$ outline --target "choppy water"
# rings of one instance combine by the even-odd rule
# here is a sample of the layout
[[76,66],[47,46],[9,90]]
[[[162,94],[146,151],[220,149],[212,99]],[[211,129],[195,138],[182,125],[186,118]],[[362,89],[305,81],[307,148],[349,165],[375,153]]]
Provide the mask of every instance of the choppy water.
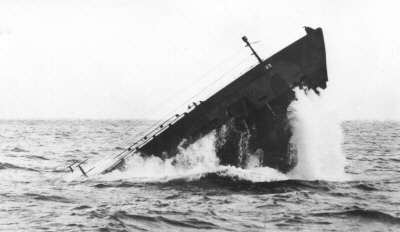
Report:
[[[133,160],[134,164],[125,172],[116,172],[75,182],[54,181],[55,177],[62,175],[66,164],[78,159],[93,158],[118,150],[118,145],[135,134],[134,130],[125,132],[133,121],[50,120],[28,120],[24,121],[4,120],[0,122],[0,174],[1,178],[0,197],[0,230],[49,231],[166,231],[185,231],[192,230],[233,231],[294,230],[317,231],[325,230],[336,231],[399,231],[400,224],[400,122],[346,121],[340,124],[344,134],[340,148],[346,158],[345,175],[336,181],[327,181],[325,177],[317,178],[321,171],[313,173],[313,178],[296,179],[296,174],[284,175],[268,168],[237,169],[232,167],[206,166],[214,160],[201,160],[202,165],[193,165],[189,168],[177,169],[159,160]],[[210,152],[207,143],[200,144],[193,150],[200,149],[202,153]],[[339,161],[334,159],[324,170]],[[106,149],[99,153],[99,148],[107,144]]]

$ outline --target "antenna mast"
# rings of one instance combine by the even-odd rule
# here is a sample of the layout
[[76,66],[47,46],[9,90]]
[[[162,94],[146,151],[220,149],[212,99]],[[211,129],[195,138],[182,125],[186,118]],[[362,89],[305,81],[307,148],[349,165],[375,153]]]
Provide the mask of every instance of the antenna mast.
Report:
[[259,62],[260,63],[262,63],[262,60],[251,46],[249,42],[248,41],[248,40],[246,36],[243,36],[242,39],[247,45],[246,47],[248,47],[252,50],[253,54],[253,56],[254,54]]

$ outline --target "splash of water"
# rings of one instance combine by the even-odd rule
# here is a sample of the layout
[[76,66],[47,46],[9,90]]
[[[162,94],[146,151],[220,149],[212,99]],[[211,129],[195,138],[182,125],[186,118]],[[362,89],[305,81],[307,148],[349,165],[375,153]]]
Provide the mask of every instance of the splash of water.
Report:
[[257,165],[248,165],[248,169],[243,169],[230,166],[225,166],[219,165],[219,160],[216,154],[215,144],[216,140],[216,132],[213,131],[185,149],[180,146],[179,152],[175,157],[163,160],[157,157],[142,157],[138,155],[133,156],[126,162],[125,171],[116,170],[108,174],[99,176],[100,180],[110,181],[124,179],[137,182],[168,181],[173,179],[184,178],[188,180],[193,180],[198,179],[208,173],[216,173],[220,176],[226,176],[256,182],[261,182],[283,180],[288,179],[285,175],[272,168],[264,167],[260,167]]
[[297,166],[286,175],[289,177],[295,179],[315,180],[316,179],[334,181],[338,181],[346,179],[344,169],[346,162],[345,157],[341,150],[342,134],[343,134],[338,117],[336,117],[330,106],[326,102],[324,92],[320,90],[321,94],[319,97],[314,91],[305,92],[296,87],[295,92],[297,100],[292,102],[289,107],[288,112],[289,121],[293,131],[293,135],[291,139],[291,143],[296,146],[297,150],[298,162]]
[[212,132],[195,143],[186,148],[179,147],[179,153],[174,157],[163,160],[158,157],[150,156],[152,157],[142,157],[138,155],[135,155],[126,160],[125,171],[121,171],[117,170],[104,176],[104,178],[108,180],[123,179],[129,179],[139,181],[167,181],[171,179],[183,178],[191,176],[195,176],[202,173],[216,171],[218,166],[219,161],[216,155],[214,143],[215,139],[215,132]]

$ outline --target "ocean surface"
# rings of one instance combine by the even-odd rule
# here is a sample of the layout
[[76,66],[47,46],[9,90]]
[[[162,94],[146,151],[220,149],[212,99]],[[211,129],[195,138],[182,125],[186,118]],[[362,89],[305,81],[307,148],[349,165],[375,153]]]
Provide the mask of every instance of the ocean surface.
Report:
[[[344,121],[327,131],[321,131],[321,124],[304,134],[295,134],[299,151],[308,153],[300,156],[299,167],[285,175],[273,169],[250,164],[247,169],[219,166],[212,148],[213,135],[209,136],[181,153],[180,162],[163,161],[157,158],[144,159],[138,156],[131,157],[124,171],[119,170],[103,175],[91,175],[87,178],[69,179],[67,166],[78,160],[90,160],[81,166],[87,170],[91,161],[97,161],[106,155],[120,152],[122,148],[131,143],[139,131],[154,122],[145,121],[129,130],[136,121],[57,120],[1,120],[0,125],[0,231],[193,231],[197,230],[230,231],[400,231],[400,121]],[[302,126],[308,125],[300,120]]]

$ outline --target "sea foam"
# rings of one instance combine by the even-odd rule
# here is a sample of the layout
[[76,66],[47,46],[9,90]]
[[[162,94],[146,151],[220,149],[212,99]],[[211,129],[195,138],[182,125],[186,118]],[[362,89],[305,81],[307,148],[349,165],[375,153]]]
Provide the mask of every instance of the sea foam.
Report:
[[249,166],[245,169],[238,168],[233,166],[225,166],[219,165],[219,160],[216,154],[215,146],[216,136],[216,132],[213,131],[185,149],[180,146],[179,152],[175,157],[163,160],[157,157],[142,157],[136,154],[127,160],[124,171],[116,170],[100,178],[103,180],[129,179],[130,181],[145,182],[158,181],[156,182],[178,179],[196,180],[209,173],[216,173],[220,176],[229,177],[236,179],[257,182],[267,182],[288,179],[285,175],[274,169],[267,167]]

